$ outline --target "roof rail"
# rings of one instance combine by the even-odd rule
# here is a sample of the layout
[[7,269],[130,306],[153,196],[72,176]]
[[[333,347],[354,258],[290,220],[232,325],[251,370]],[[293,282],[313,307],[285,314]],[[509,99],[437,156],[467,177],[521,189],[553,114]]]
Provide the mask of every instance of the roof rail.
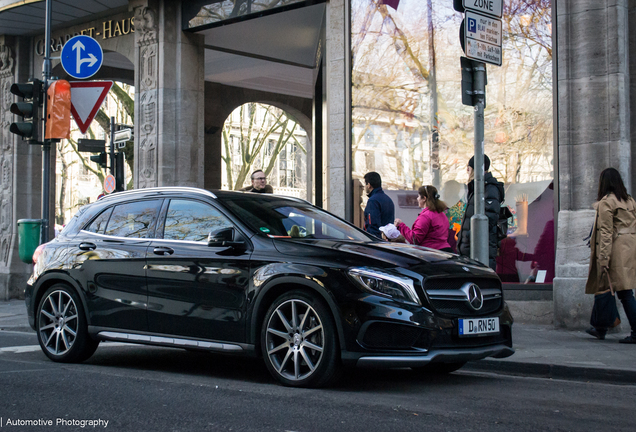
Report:
[[145,194],[155,194],[160,195],[163,193],[186,192],[191,192],[202,193],[216,199],[217,197],[215,194],[207,190],[199,188],[192,187],[170,186],[165,187],[155,187],[151,188],[135,189],[124,191],[119,192],[112,194],[102,196],[98,201],[106,200],[115,197],[125,195],[131,195],[144,193]]

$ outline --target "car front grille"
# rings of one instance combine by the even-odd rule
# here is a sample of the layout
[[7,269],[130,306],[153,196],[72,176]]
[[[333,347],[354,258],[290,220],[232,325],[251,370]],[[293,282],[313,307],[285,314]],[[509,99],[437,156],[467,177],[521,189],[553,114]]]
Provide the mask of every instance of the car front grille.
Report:
[[[441,278],[437,279],[429,279],[425,281],[425,287],[426,294],[431,305],[436,311],[442,315],[450,317],[461,317],[482,316],[491,314],[499,310],[502,306],[503,301],[501,284],[498,279],[490,278]],[[483,296],[483,305],[477,310],[469,304],[466,286],[468,283],[473,283],[478,286]]]

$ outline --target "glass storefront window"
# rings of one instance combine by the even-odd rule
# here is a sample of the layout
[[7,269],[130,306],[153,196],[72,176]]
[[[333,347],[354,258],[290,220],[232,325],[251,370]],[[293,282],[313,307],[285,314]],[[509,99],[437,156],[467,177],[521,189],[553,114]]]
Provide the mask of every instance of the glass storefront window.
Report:
[[[377,171],[382,176],[383,186],[395,200],[396,216],[412,223],[418,212],[399,205],[397,197],[407,190],[415,191],[421,185],[431,184],[437,187],[450,209],[451,228],[461,222],[466,199],[467,163],[473,154],[473,108],[462,105],[459,30],[463,15],[453,10],[452,2],[445,0],[351,0],[352,98],[352,153],[353,179],[361,179],[368,171]],[[508,238],[502,241],[497,259],[497,271],[505,282],[526,283],[551,283],[554,276],[554,193],[552,183],[554,173],[552,117],[552,49],[550,0],[511,0],[504,2],[503,31],[503,63],[501,67],[488,65],[487,105],[485,112],[485,152],[491,160],[491,173],[505,185],[506,203],[514,215],[509,227]]]
[[185,2],[184,15],[188,21],[184,28],[193,28],[222,21],[229,19],[236,18],[296,3],[304,2],[306,0],[207,0],[209,1]]

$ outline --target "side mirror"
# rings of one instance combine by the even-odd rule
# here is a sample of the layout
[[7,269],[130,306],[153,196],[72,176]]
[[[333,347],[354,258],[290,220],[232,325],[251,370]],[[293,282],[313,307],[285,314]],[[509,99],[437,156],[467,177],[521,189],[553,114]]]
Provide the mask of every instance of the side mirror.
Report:
[[228,228],[223,228],[213,232],[209,233],[208,238],[208,247],[231,247],[244,246],[246,242],[236,239],[238,237],[235,228],[230,227]]

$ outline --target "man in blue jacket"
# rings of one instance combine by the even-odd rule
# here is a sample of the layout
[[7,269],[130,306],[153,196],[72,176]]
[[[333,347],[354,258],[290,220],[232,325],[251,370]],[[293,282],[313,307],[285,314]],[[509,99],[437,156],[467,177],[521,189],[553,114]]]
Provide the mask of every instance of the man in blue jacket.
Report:
[[380,238],[381,234],[379,227],[392,223],[395,219],[394,205],[391,199],[383,192],[381,178],[377,172],[370,172],[364,175],[365,185],[365,192],[367,193],[368,199],[364,213],[365,231]]

